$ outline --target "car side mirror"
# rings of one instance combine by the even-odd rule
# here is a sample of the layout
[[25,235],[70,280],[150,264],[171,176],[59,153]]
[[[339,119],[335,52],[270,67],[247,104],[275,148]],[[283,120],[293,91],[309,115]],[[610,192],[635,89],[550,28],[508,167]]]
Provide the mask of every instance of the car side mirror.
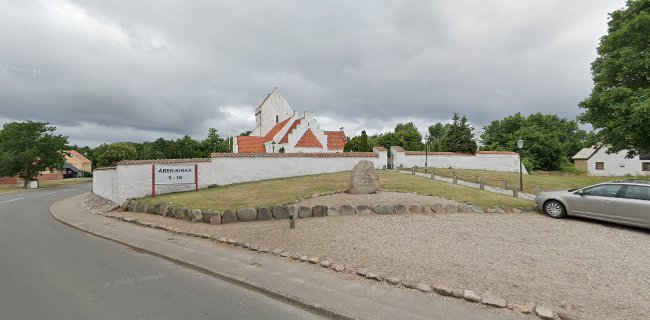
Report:
[[576,191],[574,194],[581,196],[584,196],[585,194],[583,190],[578,190],[580,191]]

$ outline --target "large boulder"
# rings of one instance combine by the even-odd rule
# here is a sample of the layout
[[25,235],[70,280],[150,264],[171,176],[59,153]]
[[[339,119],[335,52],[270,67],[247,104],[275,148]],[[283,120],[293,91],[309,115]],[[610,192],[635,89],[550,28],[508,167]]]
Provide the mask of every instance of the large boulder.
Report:
[[338,212],[339,214],[344,215],[352,215],[356,214],[356,210],[354,206],[348,205],[343,205],[339,208]]
[[239,221],[245,222],[257,220],[257,210],[254,208],[242,208],[238,210],[237,211],[237,217]]
[[203,212],[199,209],[194,209],[192,210],[191,211],[191,221],[196,222],[203,222]]
[[231,209],[226,209],[228,210],[225,210],[222,217],[221,218],[221,223],[229,223],[236,222],[238,221],[237,216]]
[[323,205],[317,205],[313,207],[312,212],[312,216],[315,217],[322,217],[326,216],[328,211],[328,207]]
[[304,218],[311,217],[312,215],[312,207],[304,206],[300,206],[298,209],[298,217],[300,218]]
[[261,207],[257,209],[257,220],[270,220],[272,217],[272,213],[270,208],[268,207]]
[[289,217],[289,211],[288,206],[284,205],[275,205],[272,210],[274,220],[275,219],[288,219]]
[[379,215],[389,215],[393,214],[393,206],[391,205],[377,205],[373,208],[373,212]]
[[352,171],[349,181],[349,187],[347,192],[351,194],[369,194],[376,193],[379,188],[379,178],[374,166],[373,162],[366,160],[361,160],[355,166]]

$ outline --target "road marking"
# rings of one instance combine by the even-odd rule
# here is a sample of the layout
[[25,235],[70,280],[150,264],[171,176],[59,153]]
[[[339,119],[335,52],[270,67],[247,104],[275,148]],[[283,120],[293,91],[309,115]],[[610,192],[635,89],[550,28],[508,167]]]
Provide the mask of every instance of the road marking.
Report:
[[0,201],[0,204],[11,202],[21,200],[25,198],[15,198],[17,199],[13,199],[4,201]]

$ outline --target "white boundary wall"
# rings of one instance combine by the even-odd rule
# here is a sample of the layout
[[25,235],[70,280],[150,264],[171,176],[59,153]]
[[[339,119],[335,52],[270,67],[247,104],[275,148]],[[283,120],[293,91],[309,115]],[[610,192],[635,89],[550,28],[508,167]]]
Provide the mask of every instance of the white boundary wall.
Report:
[[[368,160],[374,163],[376,169],[382,169],[387,163],[387,150],[376,149],[371,153],[296,153],[274,154],[213,154],[212,159],[157,160],[153,163],[169,165],[189,165],[198,164],[198,180],[200,189],[215,185],[223,185],[279,178],[345,171],[350,171],[360,160]],[[138,161],[123,161],[114,168],[96,169],[93,173],[93,193],[119,204],[128,199],[142,197],[151,195],[152,187],[152,161]],[[195,190],[195,184],[183,185],[156,185],[156,194]]]
[[[466,169],[484,170],[508,172],[519,172],[519,157],[517,153],[503,152],[496,153],[494,152],[479,152],[475,155],[459,153],[437,153],[431,152],[425,155],[425,152],[407,152],[399,147],[391,147],[391,151],[393,158],[393,165],[396,169],[401,165],[404,167],[424,167],[426,162],[428,167],[441,168]],[[527,174],[527,170],[523,166],[523,173]]]

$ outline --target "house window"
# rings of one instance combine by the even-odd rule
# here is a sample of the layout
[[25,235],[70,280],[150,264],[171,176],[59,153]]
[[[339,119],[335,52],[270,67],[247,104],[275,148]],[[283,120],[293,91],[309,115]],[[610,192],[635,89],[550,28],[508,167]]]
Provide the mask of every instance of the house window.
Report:
[[279,123],[279,117],[280,116],[276,115],[276,123]]
[[595,165],[595,170],[604,170],[604,162],[596,162]]
[[650,171],[650,162],[643,162],[642,165],[642,171]]
[[647,155],[640,155],[640,160],[650,160],[650,154],[645,154]]

